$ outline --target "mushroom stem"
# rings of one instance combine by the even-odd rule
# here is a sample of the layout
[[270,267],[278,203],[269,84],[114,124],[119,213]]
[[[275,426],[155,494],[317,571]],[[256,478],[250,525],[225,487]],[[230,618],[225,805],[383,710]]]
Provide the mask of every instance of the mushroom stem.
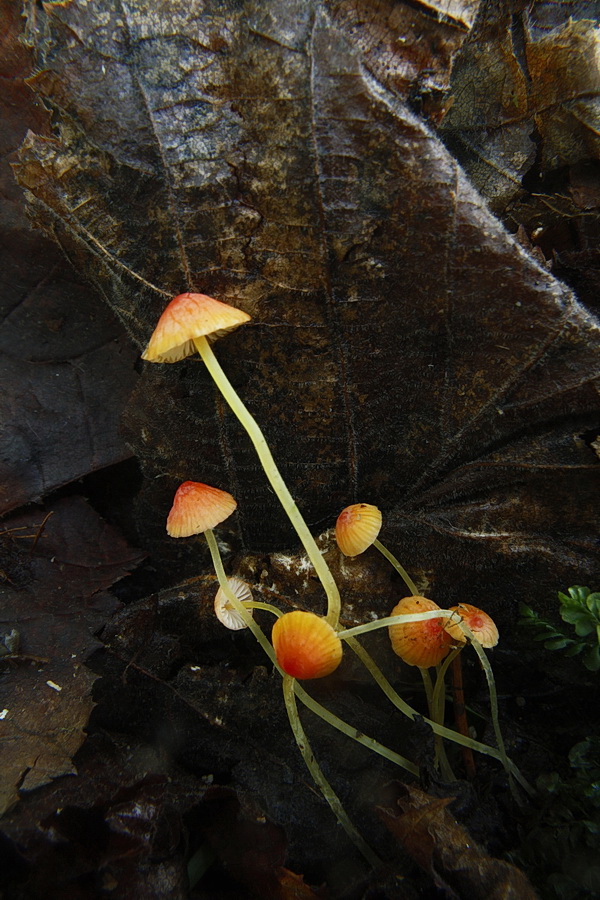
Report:
[[450,652],[438,667],[435,686],[433,692],[433,707],[436,713],[432,717],[442,725],[444,721],[445,709],[445,675],[450,665],[460,652],[462,648],[462,644]]
[[406,613],[389,616],[345,630],[340,631],[338,635],[342,640],[355,637],[362,634],[392,625],[425,621],[426,620],[440,618],[457,619],[456,613],[451,611],[438,608],[438,609],[414,613]]
[[260,609],[269,612],[277,617],[281,617],[283,614],[280,610],[271,604],[259,601],[241,601],[246,609]]
[[297,697],[306,707],[337,730],[351,738],[363,746],[404,769],[416,777],[419,777],[419,768],[411,761],[381,744],[339,718],[316,701],[295,681],[294,688]]
[[326,619],[332,627],[338,628],[341,604],[339,591],[332,574],[285,483],[276,465],[263,433],[229,381],[212,350],[206,337],[202,336],[194,339],[194,344],[216,385],[252,441],[264,471],[271,485],[290,521],[297,533],[324,589],[327,597],[328,606]]
[[[431,727],[434,732],[451,741],[497,759],[502,763],[508,775],[512,775],[528,794],[533,794],[532,788],[506,753],[454,731],[423,716],[424,721]],[[340,633],[340,637],[346,640],[380,688],[394,706],[411,720],[419,717],[419,713],[415,710],[400,697],[386,678],[370,655],[354,637],[348,636],[350,631],[355,632],[354,628],[345,633]],[[433,617],[426,613],[421,615],[428,618]],[[387,617],[397,620],[402,617]],[[445,610],[438,610],[437,614],[443,613]]]
[[315,758],[300,720],[296,704],[294,684],[295,679],[286,674],[283,678],[283,694],[290,724],[297,744],[305,763],[318,787],[334,813],[339,823],[371,866],[376,869],[382,865],[381,861],[364,840],[351,822],[338,797],[324,775]]
[[[445,715],[445,675],[451,662],[454,660],[462,648],[462,645],[450,652],[437,668],[437,673],[436,680],[432,695],[432,710],[430,714],[431,719],[441,725],[444,725]],[[435,756],[440,765],[441,770],[446,778],[455,781],[456,778],[448,760],[443,743],[443,739],[440,735],[436,734],[435,739]]]
[[481,644],[475,637],[470,629],[463,622],[460,626],[464,626],[465,632],[478,656],[486,677],[490,702],[491,716],[494,733],[498,746],[503,764],[509,775],[509,781],[511,781],[511,772],[507,767],[508,760],[502,735],[499,722],[497,696],[494,676],[489,662]]
[[400,575],[413,596],[418,595],[418,591],[414,583],[404,568],[393,554],[376,538],[373,543],[373,544],[379,551],[392,565]]
[[[435,750],[435,757],[434,762],[435,766],[439,768],[443,777],[446,782],[456,781],[456,778],[448,760],[443,745],[442,739],[439,734],[435,734],[434,738]],[[438,724],[443,725],[443,720],[438,717],[437,703],[434,694],[434,690],[430,674],[428,669],[423,667],[419,667],[425,691],[430,719]]]
[[265,634],[244,605],[234,594],[228,584],[217,543],[212,529],[206,529],[204,533],[210,552],[216,575],[220,586],[230,604],[239,614],[271,661],[275,663],[274,651]]

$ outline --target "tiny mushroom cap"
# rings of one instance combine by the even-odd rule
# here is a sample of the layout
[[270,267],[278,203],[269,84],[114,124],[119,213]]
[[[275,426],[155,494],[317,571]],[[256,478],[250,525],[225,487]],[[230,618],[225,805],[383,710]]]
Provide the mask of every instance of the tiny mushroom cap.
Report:
[[[453,611],[457,612],[479,642],[485,648],[492,648],[498,643],[499,633],[496,625],[493,620],[487,613],[472,605],[461,603],[456,606],[449,608]],[[457,623],[447,619],[445,628],[455,642],[466,643],[466,637]]]
[[[448,654],[453,640],[444,627],[446,619],[440,617],[427,620],[389,626],[389,634],[394,652],[406,663],[421,668],[428,668],[436,665]],[[422,596],[410,596],[402,599],[393,609],[391,615],[410,614],[435,610],[441,608],[434,602]]]
[[[240,615],[233,607],[221,588],[219,588],[214,600],[214,610],[217,617],[224,626],[231,630],[240,630],[247,627],[244,621]],[[235,596],[242,602],[252,600],[252,594],[250,588],[247,583],[233,576],[227,579],[227,583],[229,588]],[[248,613],[252,616],[253,610],[248,608]]]
[[373,505],[362,503],[347,506],[340,514],[336,523],[336,538],[338,546],[344,555],[352,557],[359,555],[371,546],[378,536],[382,525],[382,515],[379,509]]
[[158,322],[148,345],[141,357],[146,361],[160,363],[175,363],[196,352],[194,339],[204,336],[212,341],[250,320],[250,316],[243,311],[203,294],[187,292],[177,296],[167,305]]
[[328,622],[314,613],[296,610],[279,617],[272,629],[272,641],[278,663],[285,673],[299,679],[312,679],[327,676],[337,668],[342,659],[342,646],[340,638]]
[[187,481],[180,485],[176,492],[172,507],[169,513],[166,526],[168,534],[172,537],[186,537],[197,534],[213,528],[231,515],[237,506],[235,499],[228,493],[219,489],[197,482]]

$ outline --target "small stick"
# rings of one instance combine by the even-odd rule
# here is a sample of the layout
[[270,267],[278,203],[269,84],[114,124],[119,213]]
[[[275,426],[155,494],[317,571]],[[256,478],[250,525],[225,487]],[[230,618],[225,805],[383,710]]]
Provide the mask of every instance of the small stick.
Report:
[[30,549],[30,555],[32,554],[44,530],[46,524],[49,519],[53,514],[52,510],[47,513],[39,527],[34,539],[33,543]]
[[[467,737],[469,736],[468,724],[467,720],[464,693],[462,674],[462,667],[460,654],[459,654],[452,660],[453,692],[453,701],[456,730],[460,733]],[[476,772],[475,762],[473,753],[470,747],[463,745],[461,748],[467,778],[471,779],[475,778]]]

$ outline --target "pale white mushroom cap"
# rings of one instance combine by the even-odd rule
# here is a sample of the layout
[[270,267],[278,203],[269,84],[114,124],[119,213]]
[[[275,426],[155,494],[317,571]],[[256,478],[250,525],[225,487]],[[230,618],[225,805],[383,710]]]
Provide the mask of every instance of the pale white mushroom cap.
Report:
[[[232,606],[220,587],[215,597],[214,606],[215,614],[221,623],[230,630],[240,630],[247,627],[240,615]],[[229,577],[227,580],[228,587],[237,598],[242,602],[252,600],[252,594],[250,588],[247,583],[235,577]],[[248,609],[249,614],[253,616],[253,609]]]

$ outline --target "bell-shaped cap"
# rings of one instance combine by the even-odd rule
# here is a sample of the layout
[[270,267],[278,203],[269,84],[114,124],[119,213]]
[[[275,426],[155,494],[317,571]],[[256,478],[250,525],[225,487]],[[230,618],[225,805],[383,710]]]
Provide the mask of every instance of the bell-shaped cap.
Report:
[[342,659],[342,643],[336,632],[326,620],[313,613],[298,610],[285,614],[277,619],[272,631],[272,641],[278,664],[287,674],[299,679],[313,679],[327,676],[337,668]]
[[378,536],[382,525],[382,514],[378,508],[370,504],[360,503],[346,507],[340,514],[336,523],[336,540],[340,549],[344,555],[352,557],[359,555],[371,546]]
[[[496,624],[489,615],[477,607],[465,603],[461,603],[456,606],[449,608],[453,611],[457,612],[479,642],[485,648],[492,648],[498,643],[499,633]],[[445,628],[455,642],[466,643],[466,637],[457,623],[447,619]]]
[[[233,606],[225,594],[222,588],[219,588],[214,600],[214,610],[217,617],[224,626],[231,630],[240,630],[246,628],[246,624],[239,613]],[[227,579],[227,585],[236,598],[241,602],[245,601],[252,600],[252,594],[249,585],[240,579],[233,576]],[[248,614],[253,615],[253,609],[248,609]]]
[[228,493],[219,489],[200,483],[188,481],[180,485],[176,492],[172,506],[167,519],[167,532],[172,537],[187,537],[213,528],[231,515],[236,508],[237,504],[234,498]]
[[[401,623],[389,626],[389,634],[393,650],[405,663],[422,668],[428,668],[436,665],[448,654],[453,640],[444,627],[447,618],[438,617],[418,622]],[[410,596],[402,599],[392,610],[391,615],[412,614],[440,609],[438,605],[427,598],[419,596]]]
[[158,363],[171,363],[179,361],[196,352],[193,339],[204,336],[212,341],[250,320],[250,316],[243,311],[203,294],[187,292],[174,298],[166,307],[159,320],[148,345],[141,357],[145,360]]

